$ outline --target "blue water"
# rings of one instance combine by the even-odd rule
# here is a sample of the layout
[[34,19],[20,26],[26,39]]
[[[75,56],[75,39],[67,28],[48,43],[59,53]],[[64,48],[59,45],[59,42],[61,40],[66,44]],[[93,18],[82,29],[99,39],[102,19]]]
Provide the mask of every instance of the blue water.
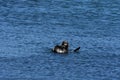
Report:
[[[6,79],[10,79],[31,80],[35,79],[44,80],[120,80],[120,0],[0,0],[0,80]],[[51,50],[56,44],[60,44],[63,40],[67,40],[70,44],[70,50],[77,48],[75,47],[81,46],[79,53],[74,53],[70,52],[70,53],[66,55],[54,54]]]

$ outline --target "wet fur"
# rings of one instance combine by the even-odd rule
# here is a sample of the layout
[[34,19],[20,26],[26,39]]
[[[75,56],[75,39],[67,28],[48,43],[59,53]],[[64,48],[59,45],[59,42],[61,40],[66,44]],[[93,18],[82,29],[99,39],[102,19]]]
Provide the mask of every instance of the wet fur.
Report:
[[[63,41],[61,45],[57,45],[53,48],[53,52],[58,53],[60,53],[65,54],[63,53],[68,53],[68,49],[69,45],[67,41]],[[80,47],[79,47],[74,50],[72,51],[75,52],[79,51]]]
[[56,45],[53,49],[54,52],[59,53],[68,53],[68,42],[64,41],[63,41],[61,45]]

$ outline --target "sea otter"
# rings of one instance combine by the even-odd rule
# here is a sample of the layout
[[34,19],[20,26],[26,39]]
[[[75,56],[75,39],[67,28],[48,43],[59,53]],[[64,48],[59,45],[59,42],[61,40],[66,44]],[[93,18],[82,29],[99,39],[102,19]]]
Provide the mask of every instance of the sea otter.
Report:
[[54,52],[59,53],[67,53],[68,51],[68,42],[67,41],[63,41],[61,45],[56,45],[53,49]]
[[[53,52],[58,53],[68,53],[68,49],[69,45],[67,41],[63,41],[61,45],[57,45],[53,48]],[[79,47],[74,50],[72,51],[76,52],[81,48]]]

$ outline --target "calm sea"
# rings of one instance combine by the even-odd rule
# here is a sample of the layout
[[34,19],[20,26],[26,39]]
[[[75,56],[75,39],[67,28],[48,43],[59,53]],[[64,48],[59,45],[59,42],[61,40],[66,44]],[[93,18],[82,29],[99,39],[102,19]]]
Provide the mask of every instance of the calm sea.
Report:
[[[0,0],[0,80],[7,79],[11,80],[15,79],[24,80],[34,80],[36,79],[41,80],[120,80],[120,0]],[[55,45],[60,44],[63,40],[67,40],[70,45],[70,51],[81,45],[80,51],[76,53],[70,52],[66,55],[54,54],[51,50]]]

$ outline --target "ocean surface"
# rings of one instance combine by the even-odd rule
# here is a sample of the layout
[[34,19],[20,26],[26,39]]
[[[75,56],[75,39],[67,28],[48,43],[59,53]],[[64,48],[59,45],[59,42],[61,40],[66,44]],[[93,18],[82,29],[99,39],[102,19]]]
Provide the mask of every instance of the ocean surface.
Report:
[[[0,0],[0,80],[8,79],[11,80],[36,80],[34,79],[41,80],[120,80],[120,0]],[[76,53],[70,52],[67,54],[54,54],[51,50],[55,45],[60,44],[64,40],[68,41],[70,45],[68,49],[72,50],[79,46],[81,47],[80,51]]]

